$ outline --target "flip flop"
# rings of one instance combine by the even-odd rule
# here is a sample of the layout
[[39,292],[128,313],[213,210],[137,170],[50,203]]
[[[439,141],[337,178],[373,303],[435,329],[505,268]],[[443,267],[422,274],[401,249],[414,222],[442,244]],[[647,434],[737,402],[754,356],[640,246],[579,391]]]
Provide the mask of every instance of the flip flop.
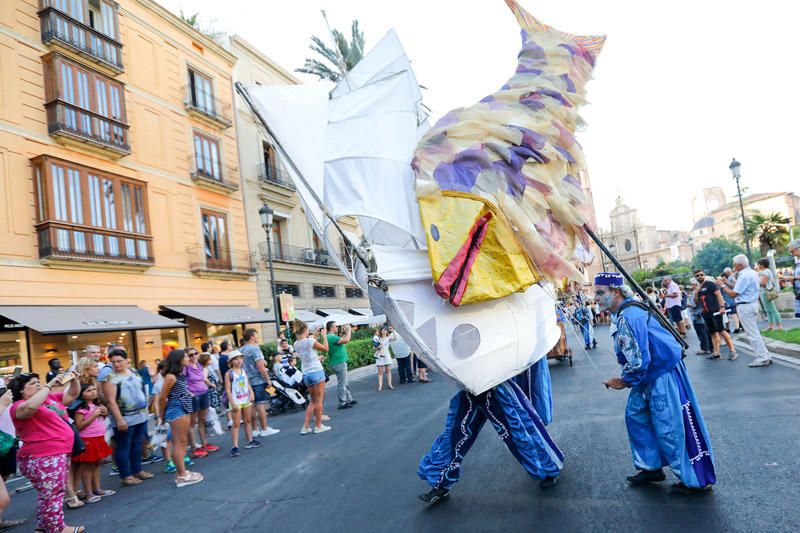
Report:
[[0,531],[5,531],[24,524],[27,523],[27,519],[20,519],[16,520],[4,520],[0,521]]

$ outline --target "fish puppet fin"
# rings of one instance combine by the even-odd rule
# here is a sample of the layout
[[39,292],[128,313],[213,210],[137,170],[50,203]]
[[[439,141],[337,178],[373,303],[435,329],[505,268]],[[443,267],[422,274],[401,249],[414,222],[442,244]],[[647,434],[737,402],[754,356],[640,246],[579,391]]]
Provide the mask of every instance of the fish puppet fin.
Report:
[[540,280],[507,217],[492,204],[479,196],[463,192],[445,190],[418,197],[422,218],[425,223],[429,257],[432,268],[435,291],[443,298],[455,306],[497,299],[516,292],[521,292]]

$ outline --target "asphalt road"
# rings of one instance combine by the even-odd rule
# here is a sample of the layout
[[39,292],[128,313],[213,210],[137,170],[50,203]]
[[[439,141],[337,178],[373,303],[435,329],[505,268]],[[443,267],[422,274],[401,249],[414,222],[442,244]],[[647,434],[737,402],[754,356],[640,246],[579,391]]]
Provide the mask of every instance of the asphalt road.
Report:
[[[159,474],[139,487],[119,489],[104,469],[104,486],[120,491],[108,500],[67,513],[68,524],[85,524],[88,531],[244,532],[249,531],[483,531],[800,531],[798,474],[800,470],[798,370],[780,364],[751,370],[746,353],[736,361],[707,361],[690,354],[686,362],[711,435],[717,464],[718,485],[709,493],[688,496],[671,490],[672,476],[663,484],[641,488],[630,488],[623,477],[634,472],[623,421],[626,392],[605,390],[600,381],[617,373],[604,326],[597,330],[600,346],[586,355],[575,339],[570,339],[576,353],[572,369],[565,363],[551,363],[555,411],[550,433],[566,455],[565,468],[558,487],[545,492],[524,473],[487,424],[464,463],[463,478],[447,501],[428,508],[416,498],[427,486],[416,477],[417,462],[441,429],[448,400],[456,388],[441,378],[429,385],[411,384],[377,393],[372,375],[353,384],[354,393],[360,404],[352,410],[337,411],[330,389],[326,402],[333,430],[325,434],[300,436],[300,414],[275,416],[270,423],[283,432],[263,440],[264,448],[244,451],[238,459],[227,457],[228,435],[212,440],[224,448],[193,467],[207,476],[204,483],[176,490],[171,476],[160,473],[163,463],[146,467]],[[15,495],[6,514],[7,518],[27,517],[33,524],[35,491]],[[693,353],[698,343],[691,332]]]

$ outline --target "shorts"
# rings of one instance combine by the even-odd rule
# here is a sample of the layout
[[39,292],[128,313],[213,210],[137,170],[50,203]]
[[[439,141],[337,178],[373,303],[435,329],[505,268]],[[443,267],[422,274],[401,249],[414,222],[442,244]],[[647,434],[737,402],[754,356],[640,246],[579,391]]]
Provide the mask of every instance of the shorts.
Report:
[[304,374],[303,379],[304,382],[308,387],[316,385],[325,381],[326,377],[325,372],[322,370],[318,371],[310,372]]
[[198,412],[202,410],[207,410],[210,405],[210,396],[207,390],[206,392],[199,395],[195,395],[193,398],[193,408],[194,412]]
[[415,357],[416,364],[417,368],[427,369],[428,368],[426,364],[420,359],[417,357]]
[[259,384],[251,384],[251,387],[254,393],[254,404],[264,404],[269,402],[269,396],[266,391],[266,383],[261,383]]
[[0,476],[6,477],[16,473],[17,469],[17,458],[18,444],[15,444],[4,456],[0,457]]
[[173,402],[168,402],[165,411],[164,418],[165,422],[170,422],[175,420],[190,413],[187,411],[179,401],[171,401]]
[[723,322],[723,318],[721,314],[714,315],[712,314],[703,314],[703,319],[705,323],[707,330],[709,334],[719,333],[725,330]]
[[238,409],[240,410],[251,407],[253,405],[251,402],[247,402],[243,404],[235,404],[238,405]]
[[675,323],[681,322],[683,319],[681,307],[678,305],[673,306],[667,309],[667,313],[670,320]]

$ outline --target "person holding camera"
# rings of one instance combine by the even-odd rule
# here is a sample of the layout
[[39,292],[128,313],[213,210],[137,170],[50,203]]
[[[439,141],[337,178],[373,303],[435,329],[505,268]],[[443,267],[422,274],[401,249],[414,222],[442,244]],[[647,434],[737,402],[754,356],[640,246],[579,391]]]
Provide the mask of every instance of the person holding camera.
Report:
[[351,327],[347,325],[342,326],[341,336],[336,334],[337,329],[337,325],[335,321],[329,321],[326,323],[327,339],[329,347],[329,365],[337,377],[338,409],[345,409],[350,408],[357,404],[357,401],[353,399],[348,382],[348,354],[346,344],[350,342],[351,338]]
[[372,339],[378,373],[378,391],[382,391],[383,387],[383,376],[386,375],[387,385],[389,389],[394,389],[392,382],[391,368],[392,360],[391,354],[389,350],[390,342],[390,330],[386,327],[382,327]]
[[[69,420],[66,406],[77,398],[80,388],[77,376],[74,372],[59,374],[43,386],[35,373],[23,373],[9,381],[8,386],[14,402],[9,409],[18,436],[23,443],[18,453],[19,470],[31,483],[37,491],[37,529],[49,533],[72,531],[79,533],[85,530],[83,526],[71,527],[64,524],[63,508],[71,455],[76,437]],[[61,392],[53,393],[51,389],[68,384]]]
[[[301,429],[301,436],[313,432],[309,425],[313,414],[315,421],[315,426],[313,430],[315,434],[328,431],[332,428],[322,424],[323,416],[323,404],[326,378],[321,359],[317,351],[328,352],[329,348],[328,339],[322,328],[318,329],[313,336],[309,336],[309,329],[307,324],[300,320],[294,320],[293,327],[296,340],[294,344],[295,353],[299,356],[301,360],[304,382],[308,389],[311,398],[306,409],[303,427]],[[322,344],[316,339],[322,339]]]

